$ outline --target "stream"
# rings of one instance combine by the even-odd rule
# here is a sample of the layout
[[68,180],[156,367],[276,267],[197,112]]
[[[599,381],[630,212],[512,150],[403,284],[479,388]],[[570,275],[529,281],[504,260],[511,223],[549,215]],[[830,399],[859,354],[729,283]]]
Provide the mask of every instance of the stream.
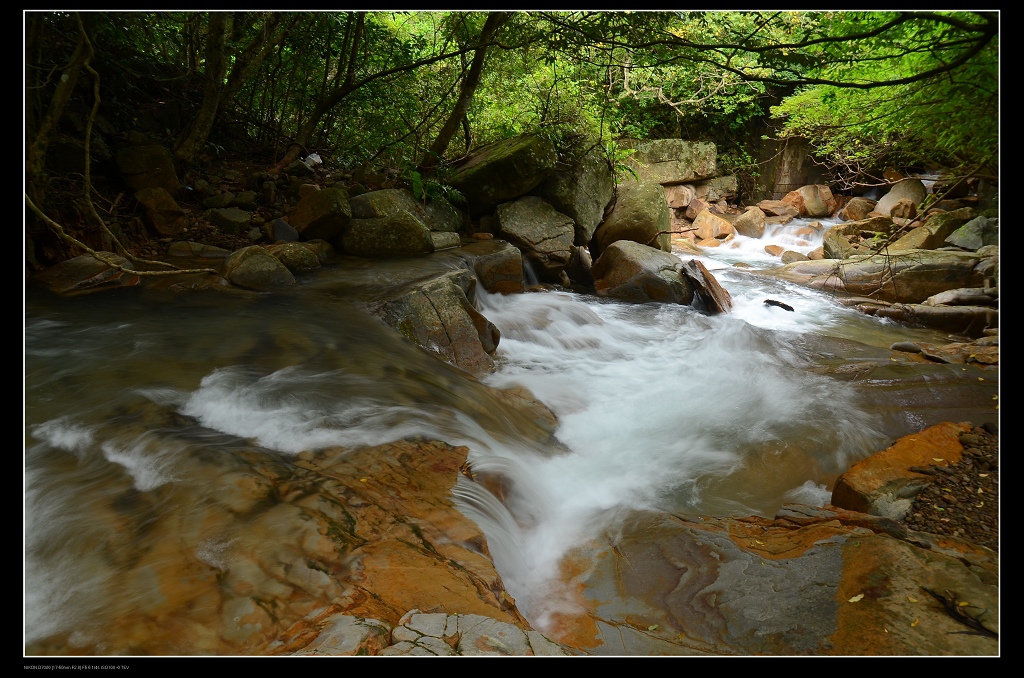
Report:
[[[565,551],[593,536],[617,511],[637,508],[688,514],[771,517],[783,503],[824,504],[840,472],[904,435],[944,421],[994,421],[998,372],[962,365],[927,364],[894,358],[889,346],[898,341],[949,342],[946,334],[859,314],[827,294],[758,274],[779,262],[763,251],[771,242],[808,253],[821,239],[793,234],[807,220],[797,220],[759,240],[741,237],[699,257],[733,298],[732,312],[714,317],[677,305],[631,304],[559,290],[503,296],[478,292],[480,310],[501,332],[494,373],[476,380],[413,345],[366,313],[360,303],[387,285],[397,269],[431,275],[456,265],[451,253],[394,262],[338,261],[301,276],[294,288],[270,295],[174,294],[127,289],[64,300],[30,287],[25,299],[24,626],[26,647],[89,620],[94,626],[136,604],[131,591],[120,592],[115,580],[131,560],[123,553],[116,568],[97,545],[120,519],[109,514],[108,499],[129,489],[152,498],[144,510],[173,512],[218,490],[218,477],[193,477],[186,453],[221,457],[240,467],[251,454],[282,458],[325,447],[375,445],[418,435],[468,447],[472,469],[508,478],[510,490],[503,503],[461,476],[454,491],[457,506],[483,529],[497,570],[524,616],[541,631],[559,604],[557,565]],[[487,387],[525,387],[558,416],[557,445],[536,443]],[[789,304],[793,311],[762,303],[769,298]],[[131,504],[118,508],[131,521]]]

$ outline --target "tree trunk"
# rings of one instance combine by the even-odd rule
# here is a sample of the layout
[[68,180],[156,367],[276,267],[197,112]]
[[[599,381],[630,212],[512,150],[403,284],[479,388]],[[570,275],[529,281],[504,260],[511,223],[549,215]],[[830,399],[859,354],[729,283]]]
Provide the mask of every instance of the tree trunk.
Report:
[[294,141],[280,161],[274,165],[272,171],[278,172],[298,158],[303,148],[308,146],[324,115],[351,93],[370,83],[398,73],[410,72],[422,67],[472,51],[480,49],[480,42],[477,47],[461,49],[457,51],[424,58],[409,64],[398,66],[374,73],[358,81],[354,81],[355,58],[361,43],[359,32],[353,42],[345,81],[330,91],[326,97],[316,102],[313,110],[300,127]]
[[213,127],[221,102],[225,76],[227,71],[226,38],[229,29],[228,12],[210,12],[208,25],[206,47],[206,64],[204,78],[204,93],[203,100],[187,134],[179,141],[174,150],[175,159],[189,165],[192,162],[206,142]]
[[27,149],[26,158],[26,171],[27,189],[30,196],[38,204],[43,204],[41,191],[42,187],[38,185],[38,178],[43,174],[47,149],[54,132],[57,128],[65,107],[70,99],[81,71],[92,56],[92,47],[85,33],[86,29],[81,16],[76,14],[78,19],[79,39],[74,53],[68,66],[61,76],[48,109]]
[[467,113],[476,89],[480,81],[488,46],[496,33],[511,15],[505,12],[492,12],[488,16],[477,42],[478,47],[475,51],[472,63],[463,80],[459,97],[454,108],[426,154],[419,164],[420,170],[436,168],[447,149],[457,129],[467,118]]
[[235,58],[233,66],[228,74],[228,59],[226,37],[231,31],[230,13],[213,12],[210,19],[206,55],[207,66],[203,101],[187,133],[175,148],[175,158],[189,164],[199,152],[208,139],[218,115],[229,106],[240,89],[250,79],[267,56],[300,17],[294,15],[286,24],[282,13],[270,13],[265,16],[263,25],[258,34]]

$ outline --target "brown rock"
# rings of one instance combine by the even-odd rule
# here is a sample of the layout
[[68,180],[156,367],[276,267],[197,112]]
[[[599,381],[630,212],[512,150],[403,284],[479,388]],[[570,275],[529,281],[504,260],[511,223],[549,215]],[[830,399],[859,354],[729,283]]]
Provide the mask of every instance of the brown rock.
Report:
[[832,505],[842,508],[901,520],[909,509],[913,499],[927,484],[926,476],[910,470],[911,467],[947,465],[958,462],[964,449],[959,440],[960,433],[971,430],[971,425],[946,422],[926,429],[917,434],[900,439],[891,447],[855,464],[838,478],[832,496]]

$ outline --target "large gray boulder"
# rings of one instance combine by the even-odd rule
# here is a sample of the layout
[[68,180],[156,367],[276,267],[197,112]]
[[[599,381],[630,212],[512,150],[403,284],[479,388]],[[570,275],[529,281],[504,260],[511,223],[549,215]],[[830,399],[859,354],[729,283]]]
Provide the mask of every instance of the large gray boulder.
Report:
[[998,245],[999,241],[998,219],[984,216],[980,216],[971,220],[959,228],[946,238],[944,242],[949,245],[955,246],[966,250],[975,251],[987,245]]
[[554,171],[557,155],[554,144],[549,139],[536,135],[528,134],[497,142],[481,148],[455,168],[455,174],[449,181],[450,185],[462,193],[468,200],[467,208],[471,217],[477,217],[489,213],[499,204],[524,196],[542,183]]
[[353,219],[383,218],[404,211],[408,211],[422,221],[431,231],[455,233],[462,229],[463,213],[442,197],[432,198],[425,201],[416,199],[408,189],[394,188],[363,193],[349,198]]
[[303,197],[288,216],[288,222],[299,234],[301,240],[321,239],[331,241],[344,232],[352,217],[352,212],[347,193],[343,189],[330,188],[311,192]]
[[514,201],[499,205],[495,213],[499,234],[521,250],[526,258],[533,264],[538,276],[545,281],[556,282],[572,257],[575,223],[572,218],[559,212],[544,199],[536,196],[527,196]]
[[949,212],[941,212],[930,215],[923,225],[915,228],[907,234],[901,237],[889,246],[890,251],[921,249],[934,249],[943,245],[946,239],[958,229],[976,216],[976,212],[972,208],[966,207]]
[[714,143],[689,141],[681,139],[666,139],[643,141],[625,139],[617,142],[618,147],[623,150],[632,149],[634,152],[626,158],[625,163],[635,171],[640,182],[651,182],[666,185],[698,181],[714,177],[717,173],[716,167],[717,151]]
[[689,305],[694,301],[694,290],[688,279],[680,273],[681,263],[675,256],[646,245],[627,240],[620,240],[611,244],[594,263],[591,271],[596,292],[599,296],[603,296],[637,302],[651,301]]
[[588,244],[604,216],[606,208],[614,197],[615,186],[612,168],[600,145],[596,144],[569,168],[557,170],[537,188],[536,193],[547,200],[556,210],[572,218],[575,225],[574,245],[584,246]]
[[352,219],[345,233],[333,243],[347,254],[360,257],[375,258],[426,254],[434,251],[434,242],[429,229],[419,218],[409,211],[403,210],[384,217],[364,219]]
[[236,251],[227,257],[224,264],[225,277],[234,285],[245,288],[260,291],[268,291],[296,284],[292,273],[279,259],[262,247],[254,245]]
[[613,243],[619,240],[629,240],[645,245],[656,247],[666,252],[671,251],[670,227],[671,219],[670,209],[666,201],[662,186],[655,182],[642,182],[628,181],[620,185],[614,207],[608,217],[595,233],[595,237],[599,252],[603,252]]
[[393,188],[368,192],[349,198],[352,219],[361,219],[382,218],[404,210],[417,215],[422,220],[426,221],[426,212],[423,204],[414,198],[411,192],[406,189]]
[[695,197],[706,202],[711,203],[717,202],[721,200],[730,200],[735,199],[738,194],[738,181],[736,175],[726,175],[713,177],[706,180],[699,181],[692,184],[695,192]]

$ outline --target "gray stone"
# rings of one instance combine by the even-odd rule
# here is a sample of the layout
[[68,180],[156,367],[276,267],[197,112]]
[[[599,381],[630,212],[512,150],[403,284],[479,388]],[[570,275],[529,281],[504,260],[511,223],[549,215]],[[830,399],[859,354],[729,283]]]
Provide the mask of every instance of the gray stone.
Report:
[[664,197],[664,190],[659,184],[650,182],[642,183],[629,181],[619,185],[617,200],[609,216],[597,230],[595,236],[600,253],[619,240],[628,240],[660,249],[666,252],[671,251],[670,226],[670,211]]
[[554,171],[557,155],[554,145],[549,139],[537,135],[529,134],[497,142],[481,148],[455,168],[455,173],[449,184],[467,197],[467,207],[471,217],[477,217],[490,212],[499,204],[518,198],[532,191]]
[[225,275],[231,283],[238,286],[261,291],[270,290],[295,284],[295,278],[284,264],[262,247],[254,245],[232,253],[225,261]]
[[605,250],[593,266],[592,271],[595,281],[595,289],[598,295],[638,302],[654,301],[689,305],[694,300],[694,291],[690,283],[679,272],[681,262],[675,256],[648,246],[626,240],[619,240]]
[[987,245],[998,245],[999,240],[998,219],[979,215],[962,226],[945,239],[945,243],[968,250],[975,251]]

